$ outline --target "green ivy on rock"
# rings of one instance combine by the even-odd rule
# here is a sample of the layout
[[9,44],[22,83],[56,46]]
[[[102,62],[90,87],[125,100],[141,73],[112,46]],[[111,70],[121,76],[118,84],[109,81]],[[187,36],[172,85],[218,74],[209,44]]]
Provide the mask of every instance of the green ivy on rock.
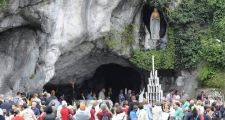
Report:
[[197,78],[200,82],[201,86],[206,87],[216,88],[220,88],[220,89],[225,87],[225,77],[224,70],[217,69],[209,66],[207,65],[203,65],[198,72]]
[[169,37],[168,43],[168,47],[164,49],[158,50],[151,50],[147,51],[139,50],[134,50],[134,52],[132,56],[129,60],[131,63],[135,65],[139,68],[145,70],[151,70],[152,64],[152,55],[156,56],[155,57],[155,65],[156,69],[174,69],[174,59],[175,55],[174,48],[174,37],[173,39],[174,34],[172,29],[169,29],[168,35]]
[[112,28],[112,30],[105,36],[104,41],[104,43],[108,49],[114,50],[118,50],[119,49],[123,51],[126,51],[129,47],[130,46],[133,44],[134,40],[134,35],[132,30],[136,26],[131,24],[127,25],[127,24],[123,26],[121,30],[116,30],[118,29]]
[[170,21],[171,26],[175,29],[175,34],[174,38],[175,41],[176,67],[180,69],[184,68],[189,69],[196,68],[197,64],[201,64],[198,71],[198,76],[197,78],[200,82],[203,87],[210,87],[223,88],[225,83],[224,84],[225,78],[225,45],[224,40],[225,42],[225,4],[224,0],[192,0],[194,1],[187,0],[183,0],[179,7],[173,11],[168,11],[169,15],[171,22]]
[[8,3],[8,0],[0,0],[0,9],[3,8],[5,8]]

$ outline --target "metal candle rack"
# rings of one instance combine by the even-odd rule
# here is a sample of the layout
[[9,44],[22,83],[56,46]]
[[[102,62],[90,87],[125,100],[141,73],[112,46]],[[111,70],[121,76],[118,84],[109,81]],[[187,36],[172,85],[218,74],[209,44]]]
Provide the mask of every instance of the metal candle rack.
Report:
[[159,84],[159,78],[157,72],[157,70],[155,70],[154,61],[155,63],[154,58],[154,56],[152,56],[152,71],[150,73],[150,77],[148,78],[147,91],[146,93],[145,91],[146,98],[148,102],[151,101],[153,102],[151,103],[155,103],[157,101],[161,102],[163,99],[163,90],[161,88],[161,84]]

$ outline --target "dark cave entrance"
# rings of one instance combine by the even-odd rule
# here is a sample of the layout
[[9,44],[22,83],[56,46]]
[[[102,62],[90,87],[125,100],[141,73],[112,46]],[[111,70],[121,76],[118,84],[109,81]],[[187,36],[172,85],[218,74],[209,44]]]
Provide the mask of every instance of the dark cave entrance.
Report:
[[75,85],[74,89],[71,84],[53,84],[50,82],[46,84],[43,88],[47,91],[50,92],[51,90],[55,90],[56,92],[56,96],[59,97],[63,95],[66,100],[71,104],[74,97],[76,100],[80,99],[80,93],[83,92],[85,96],[91,91],[97,95],[102,88],[106,88],[106,95],[107,97],[108,88],[112,88],[113,94],[113,98],[110,98],[114,101],[117,101],[118,95],[120,90],[122,89],[124,91],[126,87],[128,91],[130,89],[139,92],[140,88],[144,84],[141,72],[131,67],[126,67],[116,64],[111,63],[109,64],[105,64],[98,67],[95,71],[94,75],[89,79],[85,80],[81,83],[79,84],[75,84]]
[[98,91],[99,91],[103,88],[105,88],[107,93],[108,88],[112,88],[113,94],[113,101],[117,100],[117,95],[118,95],[120,90],[125,90],[126,87],[128,91],[130,89],[138,92],[140,90],[142,83],[142,79],[141,75],[138,71],[131,67],[124,67],[120,65],[116,64],[104,64],[106,65],[102,65],[97,68],[93,77],[85,81],[81,86],[81,91],[82,89],[85,93],[85,90],[91,90],[97,94],[98,96]]

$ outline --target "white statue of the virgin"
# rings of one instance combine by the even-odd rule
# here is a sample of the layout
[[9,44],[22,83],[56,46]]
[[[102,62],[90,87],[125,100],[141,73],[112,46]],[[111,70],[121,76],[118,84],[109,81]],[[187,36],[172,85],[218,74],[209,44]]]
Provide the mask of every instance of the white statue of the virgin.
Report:
[[159,40],[160,38],[160,33],[159,35],[160,31],[160,16],[158,11],[157,8],[154,8],[154,9],[151,16],[150,21],[150,34],[151,32],[150,36],[151,34],[151,39]]

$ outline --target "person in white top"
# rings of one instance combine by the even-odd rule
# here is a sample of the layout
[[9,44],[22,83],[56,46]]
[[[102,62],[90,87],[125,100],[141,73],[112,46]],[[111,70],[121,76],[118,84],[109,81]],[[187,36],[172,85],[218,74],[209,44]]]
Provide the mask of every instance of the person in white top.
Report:
[[138,116],[138,120],[147,120],[147,112],[143,109],[143,105],[141,103],[139,106]]
[[113,116],[112,119],[113,120],[127,120],[127,116],[125,112],[122,111],[122,107],[118,107],[120,108],[117,108],[116,113],[117,114]]
[[105,100],[105,88],[103,88],[99,93],[98,99],[100,100],[101,98],[101,100]]
[[22,112],[20,113],[22,117],[23,115],[24,119],[25,120],[37,120],[37,119],[32,109],[27,106],[28,105],[24,103],[22,107]]
[[160,102],[155,103],[157,104],[152,108],[152,115],[153,113],[152,117],[153,115],[153,120],[157,120],[156,119],[158,120],[162,120],[162,113],[163,113],[161,105],[160,107]]

